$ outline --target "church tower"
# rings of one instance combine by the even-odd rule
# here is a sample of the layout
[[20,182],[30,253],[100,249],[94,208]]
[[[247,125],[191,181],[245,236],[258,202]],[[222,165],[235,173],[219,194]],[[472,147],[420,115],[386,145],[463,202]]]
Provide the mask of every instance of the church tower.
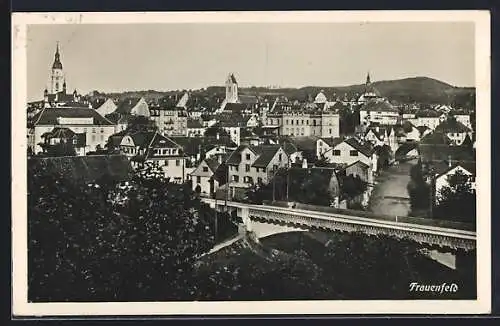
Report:
[[236,80],[234,76],[235,75],[231,73],[228,77],[226,81],[226,102],[229,103],[237,103],[238,101],[238,85]]
[[55,56],[51,71],[51,79],[50,92],[51,94],[55,94],[61,92],[63,92],[65,87],[65,83],[63,73],[63,69],[61,61],[60,62],[59,44],[57,43]]

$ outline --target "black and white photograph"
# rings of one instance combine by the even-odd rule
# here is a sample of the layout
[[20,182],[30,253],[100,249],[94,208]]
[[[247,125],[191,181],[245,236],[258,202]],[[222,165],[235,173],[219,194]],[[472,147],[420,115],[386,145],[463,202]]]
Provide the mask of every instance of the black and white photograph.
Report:
[[490,308],[490,113],[489,12],[452,12],[322,12],[254,13],[46,13],[13,15],[13,129],[13,281],[14,313],[21,315],[134,315],[356,313],[487,313]]

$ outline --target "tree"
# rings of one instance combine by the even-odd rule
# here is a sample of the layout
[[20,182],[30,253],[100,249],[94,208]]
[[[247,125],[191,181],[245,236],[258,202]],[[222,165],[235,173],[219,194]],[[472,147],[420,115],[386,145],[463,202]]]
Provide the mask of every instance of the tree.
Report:
[[362,180],[358,175],[355,176],[351,174],[347,176],[343,176],[341,186],[341,192],[344,198],[353,199],[358,196],[364,193],[367,189],[367,183]]
[[460,170],[457,170],[455,173],[447,177],[448,185],[444,186],[438,190],[438,202],[436,208],[436,216],[448,218],[465,222],[476,222],[476,195],[475,191],[472,187],[469,176]]
[[192,297],[197,290],[197,282],[193,279],[192,268],[197,256],[209,250],[214,245],[214,211],[200,201],[189,187],[168,182],[154,171],[145,171],[123,185],[100,180],[96,183],[78,184],[61,176],[46,174],[41,166],[31,167],[28,188],[29,242],[29,298],[33,301],[126,301],[182,299]]
[[43,156],[52,157],[73,156],[76,156],[76,151],[74,146],[70,139],[67,141],[62,141],[58,143],[54,144],[43,143],[41,144],[40,145],[44,151]]

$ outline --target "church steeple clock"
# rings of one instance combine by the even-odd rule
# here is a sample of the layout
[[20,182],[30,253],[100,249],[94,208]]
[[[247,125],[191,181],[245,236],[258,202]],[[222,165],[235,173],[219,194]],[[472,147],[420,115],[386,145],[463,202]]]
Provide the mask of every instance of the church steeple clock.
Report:
[[65,83],[63,73],[63,69],[62,64],[60,58],[59,47],[59,43],[57,43],[55,55],[54,60],[51,71],[51,83],[50,92],[51,94],[55,94],[63,91]]

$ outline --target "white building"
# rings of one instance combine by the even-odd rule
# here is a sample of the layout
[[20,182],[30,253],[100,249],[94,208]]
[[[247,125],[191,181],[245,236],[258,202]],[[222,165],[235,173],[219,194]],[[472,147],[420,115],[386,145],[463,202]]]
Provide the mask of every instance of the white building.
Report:
[[63,107],[45,108],[33,118],[33,124],[29,130],[28,146],[32,149],[34,153],[38,153],[43,150],[39,145],[42,141],[42,135],[53,130],[55,127],[65,127],[77,134],[85,133],[86,143],[85,152],[95,151],[98,146],[104,148],[109,137],[115,133],[115,126],[112,122],[101,115],[93,109],[85,108]]

